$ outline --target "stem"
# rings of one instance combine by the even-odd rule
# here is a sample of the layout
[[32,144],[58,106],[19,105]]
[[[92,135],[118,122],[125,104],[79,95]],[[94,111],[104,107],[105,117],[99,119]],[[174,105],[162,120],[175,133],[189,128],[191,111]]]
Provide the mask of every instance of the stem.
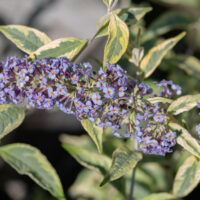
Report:
[[132,174],[131,183],[130,193],[128,199],[129,200],[134,200],[133,197],[134,187],[135,181],[135,177],[136,167],[134,167],[133,170]]
[[73,60],[75,64],[77,61],[79,57],[80,59],[80,57],[83,53],[84,51],[85,53],[86,49],[88,49],[93,41],[95,39],[96,35],[102,27],[102,26],[108,18],[112,12],[112,11],[115,7],[118,2],[118,0],[115,0],[115,1],[110,9],[108,9],[108,11],[106,15],[104,17],[100,25],[99,26],[98,30],[94,33],[94,34],[88,41],[84,47],[83,47],[81,52],[75,56]]
[[[134,192],[135,177],[135,175],[137,164],[133,169],[131,181],[131,184],[129,196],[127,199],[128,200],[134,200],[133,196]],[[135,139],[135,150],[137,151],[139,148],[137,141]]]

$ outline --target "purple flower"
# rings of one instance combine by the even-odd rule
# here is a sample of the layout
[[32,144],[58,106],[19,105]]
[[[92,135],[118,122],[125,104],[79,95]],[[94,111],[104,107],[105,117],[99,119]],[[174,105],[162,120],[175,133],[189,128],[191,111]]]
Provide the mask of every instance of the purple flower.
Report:
[[165,136],[165,138],[168,140],[166,141],[171,141],[175,139],[176,135],[176,132],[168,132]]
[[77,83],[79,80],[79,76],[75,74],[75,75],[72,76],[72,84],[77,84]]
[[53,109],[53,105],[54,107],[52,99],[48,98],[46,100],[45,98],[44,104],[44,108],[47,109]]
[[180,86],[173,84],[171,86],[172,90],[176,91],[176,93],[177,95],[181,95],[182,91]]
[[21,69],[18,73],[19,76],[22,77],[27,76],[25,75],[29,72],[25,69]]
[[97,83],[96,85],[99,89],[100,87],[100,90],[103,90],[106,86],[107,88],[107,83],[104,81],[100,79]]
[[28,72],[32,74],[34,72],[35,68],[36,67],[32,64],[33,65],[29,65],[28,68]]
[[128,88],[124,87],[120,87],[118,91],[119,93],[119,97],[123,97],[125,93],[123,92]]
[[0,83],[2,83],[4,85],[8,83],[9,83],[8,79],[9,81],[9,76],[5,73],[0,73]]
[[92,108],[92,104],[91,101],[87,101],[84,107],[84,110],[86,113],[90,111],[89,110]]
[[55,70],[50,71],[48,75],[48,77],[52,80],[53,80],[57,77],[56,76],[59,72],[59,70],[57,69],[53,69]]
[[196,130],[199,135],[200,135],[200,125],[199,123],[196,127]]
[[76,98],[74,101],[74,104],[76,108],[80,108],[81,105],[82,107],[82,102]]
[[[34,96],[36,100],[36,102],[38,106],[42,106],[45,98],[45,96],[40,92]],[[43,107],[38,107],[41,108]]]
[[94,104],[99,105],[103,104],[102,103],[101,96],[100,97],[99,93],[93,93],[91,96],[91,98]]
[[58,95],[66,95],[68,93],[67,89],[63,86],[62,85],[58,85],[57,90],[56,90]]
[[114,95],[114,88],[110,87],[105,87],[103,90],[104,94],[105,93],[104,97],[108,98],[112,98]]
[[157,122],[158,122],[162,123],[165,119],[165,115],[163,114],[157,114],[155,115],[154,115],[153,119]]
[[49,88],[48,89],[48,96],[53,99],[55,99],[57,96],[57,91],[54,91],[52,87],[51,87]]
[[112,105],[109,110],[109,114],[111,115],[118,114],[119,110],[119,108],[115,106],[113,107]]
[[44,76],[40,81],[40,87],[44,87],[44,89],[47,85],[47,80]]

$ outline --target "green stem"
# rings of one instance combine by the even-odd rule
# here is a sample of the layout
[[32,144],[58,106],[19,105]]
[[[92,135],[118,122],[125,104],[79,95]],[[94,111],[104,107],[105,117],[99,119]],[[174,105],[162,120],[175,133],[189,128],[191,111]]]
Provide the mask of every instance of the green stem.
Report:
[[[135,179],[135,175],[137,164],[133,169],[131,180],[131,183],[129,195],[127,199],[128,200],[134,200],[133,196],[134,192]],[[135,141],[135,150],[137,151],[139,148],[137,141],[135,139],[134,143]]]
[[88,49],[93,41],[96,37],[97,32],[98,33],[102,26],[108,18],[112,12],[112,11],[115,7],[118,1],[119,0],[115,0],[115,1],[110,9],[108,9],[108,11],[106,15],[104,17],[102,21],[99,26],[99,27],[92,37],[90,38],[86,44],[82,49],[80,52],[80,53],[77,54],[72,61],[75,63],[77,62],[80,57],[83,53],[84,52]]
[[136,167],[133,168],[133,169],[131,181],[131,186],[129,195],[128,200],[134,200],[133,195],[134,191],[135,177]]

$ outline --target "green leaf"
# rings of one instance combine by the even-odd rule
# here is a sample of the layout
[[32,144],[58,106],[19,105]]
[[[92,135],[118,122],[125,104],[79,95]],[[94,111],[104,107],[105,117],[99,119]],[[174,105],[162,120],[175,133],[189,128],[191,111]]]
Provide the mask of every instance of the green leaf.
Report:
[[172,100],[170,99],[165,98],[161,97],[152,97],[154,98],[149,98],[146,100],[153,104],[158,103],[172,103]]
[[3,104],[5,105],[0,105],[0,139],[4,137],[4,136],[12,131],[20,125],[23,121],[25,117],[25,111],[23,107],[7,104]]
[[105,46],[104,53],[104,63],[108,63],[107,62],[111,64],[117,62],[125,52],[127,48],[129,39],[129,31],[127,26],[117,15],[113,14],[112,14],[110,19],[109,28],[109,34],[107,42]]
[[180,167],[176,175],[173,186],[173,193],[175,196],[182,197],[187,196],[190,192],[194,191],[193,190],[198,184],[200,180],[200,162],[193,156],[189,156]]
[[77,146],[85,149],[90,151],[94,151],[94,152],[96,151],[96,147],[94,143],[91,140],[88,135],[75,136],[73,135],[61,134],[59,138],[60,142],[65,144],[73,146]]
[[26,144],[15,143],[17,144],[11,144],[0,147],[0,154],[3,159],[10,165],[20,174],[27,175],[39,185],[43,188],[48,191],[55,197],[60,200],[64,200],[65,199],[62,186],[60,182],[59,178],[56,172],[52,166],[48,161],[44,155],[37,149],[36,148]]
[[118,148],[118,149],[114,151],[112,158],[112,164],[109,170],[105,176],[101,184],[101,186],[102,186],[108,182],[110,182],[119,178],[125,174],[130,170],[134,168],[138,162],[139,161],[142,159],[142,155],[141,152],[135,151],[131,151],[128,149],[124,147],[125,148]]
[[176,54],[175,56],[168,59],[166,60],[171,64],[172,64],[176,67],[178,67],[183,70],[188,74],[192,76],[197,77],[199,80],[200,78],[200,60],[195,57],[191,56],[183,55],[178,55]]
[[164,193],[155,193],[148,196],[142,199],[143,200],[173,200],[178,199],[173,195],[168,193],[162,192]]
[[112,194],[112,198],[110,199],[117,200],[123,200],[124,198],[118,191],[114,189],[114,187],[110,184],[106,185],[105,187],[101,188],[98,183],[101,181],[102,177],[99,173],[87,169],[83,169],[78,175],[75,181],[71,187],[70,186],[69,192],[70,196],[74,198],[72,199],[78,199],[78,197],[85,197],[81,200],[100,200],[107,199],[111,192]]
[[179,131],[181,132],[179,136],[178,134],[177,141],[177,143],[183,147],[184,149],[188,151],[195,156],[199,158],[200,158],[200,146],[196,139],[193,137],[191,135],[187,130],[180,125],[176,123],[171,123],[173,122],[169,123],[169,127],[173,130],[175,131]]
[[185,32],[182,33],[175,37],[165,40],[157,45],[151,49],[149,51],[142,60],[140,64],[140,70],[144,77],[144,78],[148,78],[155,70],[159,65],[161,62],[163,58],[177,43],[180,40],[185,36]]
[[109,8],[111,7],[115,0],[103,0],[104,4]]
[[108,170],[111,163],[111,159],[108,157],[104,155],[93,152],[80,147],[64,144],[62,144],[63,148],[78,162],[85,167],[102,173],[103,174]]
[[51,42],[46,45],[43,46],[36,51],[31,54],[30,57],[32,58],[36,57],[39,58],[58,57],[66,56],[67,58],[71,60],[72,59],[80,52],[82,48],[86,45],[87,42],[88,41],[75,38],[61,38]]
[[143,37],[143,41],[149,40],[159,35],[162,35],[174,29],[186,29],[187,27],[188,26],[195,22],[195,18],[190,15],[186,14],[188,13],[177,11],[168,11],[170,12],[165,12],[164,14],[160,16],[155,20],[153,22],[150,26],[147,31]]
[[87,119],[83,119],[81,122],[81,123],[83,127],[92,139],[96,145],[99,152],[100,153],[102,153],[103,150],[101,149],[103,149],[102,144],[103,128],[95,126],[92,122]]
[[39,30],[32,28],[20,25],[8,25],[6,26],[0,26],[0,31],[20,49],[26,53],[30,54],[35,51],[42,46],[49,43],[52,40],[44,33],[39,31]]
[[196,105],[197,107],[197,102],[199,102],[200,100],[200,94],[196,94],[198,95],[189,95],[183,96],[172,102],[173,103],[169,106],[168,111],[169,112],[173,114],[173,115],[177,115],[186,111],[188,111],[195,107]]
[[[129,23],[134,21],[136,22],[142,19],[145,15],[147,13],[153,9],[150,7],[139,7],[137,8],[129,8],[117,9],[113,11],[114,13],[114,14],[118,15],[120,19],[121,19],[125,22]],[[100,28],[95,37],[100,37],[107,36],[108,34],[108,25],[109,27],[110,16],[103,24]],[[98,25],[102,23],[102,22],[105,17],[104,15],[100,20],[99,19]]]

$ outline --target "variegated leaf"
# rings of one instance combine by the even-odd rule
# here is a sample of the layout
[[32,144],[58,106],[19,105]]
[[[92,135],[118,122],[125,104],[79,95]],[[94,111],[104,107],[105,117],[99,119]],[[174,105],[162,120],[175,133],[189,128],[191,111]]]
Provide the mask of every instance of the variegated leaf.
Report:
[[173,57],[166,60],[170,62],[168,63],[175,65],[173,66],[178,67],[185,71],[186,73],[190,75],[198,78],[199,80],[200,78],[200,60],[195,57],[191,56],[183,55],[177,55],[177,54]]
[[154,98],[149,98],[146,100],[153,104],[156,103],[172,103],[172,100],[170,99],[165,98],[161,97],[152,97]]
[[126,25],[117,15],[113,14],[114,15],[111,15],[109,27],[109,36],[107,42],[105,46],[104,53],[104,63],[108,62],[108,63],[112,64],[117,62],[125,52],[127,48],[129,39],[129,31],[127,26]]
[[140,64],[140,68],[141,74],[142,74],[144,78],[148,78],[155,70],[159,65],[161,62],[163,58],[177,43],[180,40],[185,36],[185,32],[182,33],[175,37],[165,40],[151,49],[149,51],[142,60]]
[[109,8],[111,7],[115,0],[103,0],[104,4]]
[[[123,20],[124,21],[128,21],[129,24],[129,15],[132,21],[135,20],[136,22],[142,19],[145,15],[147,13],[153,9],[150,7],[139,7],[137,8],[129,8],[117,9],[113,11],[114,13],[115,14],[119,16],[119,18]],[[104,20],[105,16],[103,16],[99,21],[97,25],[99,26],[102,23],[104,24],[100,27],[100,28],[95,37],[100,37],[107,36],[108,34],[108,29],[110,18],[109,16],[108,18],[104,23],[102,21]],[[127,17],[124,17],[125,16]]]
[[22,174],[27,175],[39,185],[43,188],[48,191],[59,200],[65,200],[65,198],[62,186],[59,178],[55,170],[42,153],[37,149],[36,148],[26,144],[16,143],[0,147],[0,156],[20,174]]
[[12,131],[16,128],[23,122],[25,115],[25,109],[23,107],[7,104],[3,104],[5,105],[0,105],[0,139],[4,137],[4,136]]
[[72,59],[80,52],[82,48],[86,45],[87,42],[88,41],[75,38],[60,38],[62,39],[58,39],[51,42],[46,45],[43,46],[36,51],[31,54],[30,57],[32,58],[36,57],[37,58],[58,57],[60,57],[64,56],[71,60]]
[[44,33],[39,31],[39,30],[25,26],[19,25],[8,25],[6,26],[0,26],[0,31],[20,49],[26,53],[30,54],[35,51],[42,46],[49,43],[52,40]]
[[173,114],[173,115],[177,115],[183,112],[188,111],[195,107],[196,105],[197,107],[197,102],[200,102],[200,94],[196,94],[198,95],[189,95],[183,96],[172,102],[173,103],[169,106],[168,111],[169,112]]
[[64,149],[82,165],[87,168],[94,170],[103,174],[108,170],[111,163],[111,162],[110,158],[104,155],[99,154],[95,152],[88,150],[84,148],[72,145],[66,144],[66,143],[62,145]]
[[183,197],[188,195],[189,193],[193,191],[193,190],[198,184],[200,180],[200,162],[193,156],[189,156],[180,167],[176,175],[173,186],[173,194],[178,197]]
[[103,150],[102,144],[103,128],[95,126],[94,123],[93,123],[87,119],[83,119],[81,122],[81,123],[83,127],[92,139],[96,145],[99,152],[100,153],[102,153],[102,148]]
[[200,146],[196,139],[193,137],[191,135],[187,130],[180,125],[176,123],[171,123],[173,122],[169,123],[169,127],[173,130],[176,131],[180,131],[180,135],[178,135],[177,139],[177,143],[180,145],[186,150],[195,156],[199,158],[200,158]]
[[186,7],[190,6],[195,7],[199,6],[199,0],[157,0],[159,1],[167,4],[178,5],[186,6]]
[[125,174],[130,170],[134,168],[138,162],[139,161],[142,159],[142,155],[141,152],[135,151],[131,151],[128,149],[124,147],[125,148],[118,148],[118,149],[114,151],[112,158],[112,164],[109,170],[105,176],[101,184],[101,186],[102,186],[108,182],[113,181],[119,178]]
[[160,16],[155,20],[153,22],[148,28],[146,32],[144,34],[142,38],[142,40],[143,42],[155,38],[156,36],[165,34],[168,32],[173,30],[174,29],[184,29],[195,22],[195,20],[194,16],[189,15],[185,12],[181,12],[176,10],[172,11],[169,11]]

